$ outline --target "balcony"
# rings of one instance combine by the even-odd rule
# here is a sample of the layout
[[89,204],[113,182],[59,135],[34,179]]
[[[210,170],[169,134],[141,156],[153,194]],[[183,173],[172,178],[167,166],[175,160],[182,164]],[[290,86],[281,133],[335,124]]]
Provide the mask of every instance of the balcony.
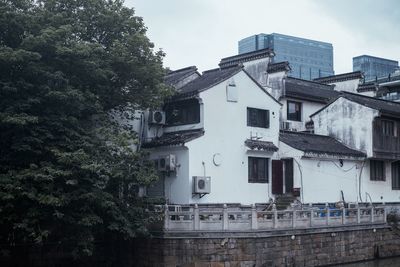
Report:
[[374,120],[373,135],[373,152],[375,158],[390,159],[400,159],[400,121],[388,120],[379,118]]

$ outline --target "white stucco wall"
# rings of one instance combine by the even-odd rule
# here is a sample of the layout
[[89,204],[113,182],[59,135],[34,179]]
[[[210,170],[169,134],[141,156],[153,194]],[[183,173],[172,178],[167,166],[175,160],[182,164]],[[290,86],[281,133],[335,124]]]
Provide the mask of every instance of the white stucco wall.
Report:
[[[306,130],[305,125],[305,123],[311,120],[309,116],[317,111],[322,108],[325,104],[303,100],[300,100],[292,98],[281,98],[280,101],[283,105],[281,111],[281,115],[282,121],[287,121],[291,123],[292,127],[298,131],[302,131]],[[288,99],[290,101],[300,102],[302,103],[301,116],[301,121],[295,121],[287,120],[287,103]]]
[[266,57],[262,58],[250,61],[244,62],[243,63],[244,68],[260,85],[265,86],[267,85],[267,67],[271,60],[269,57]]
[[[248,156],[273,157],[273,153],[269,152],[251,151],[244,145],[245,140],[249,139],[251,135],[261,137],[260,141],[271,141],[278,147],[279,121],[279,115],[280,105],[258,87],[243,71],[233,76],[238,92],[238,102],[226,102],[226,81],[210,89],[200,93],[204,107],[204,125],[205,135],[186,144],[189,149],[189,177],[190,183],[193,176],[201,176],[205,174],[202,162],[204,162],[206,176],[211,176],[211,194],[207,195],[202,198],[196,196],[190,199],[190,203],[238,203],[247,204],[259,202],[267,202],[270,195],[270,184],[254,183],[248,183]],[[266,109],[270,110],[270,128],[247,127],[247,107]],[[218,153],[222,156],[222,164],[216,167],[213,163],[213,156]],[[269,171],[271,175],[271,161]],[[193,190],[190,185],[189,190]]]
[[268,74],[267,77],[267,81],[268,91],[275,99],[279,99],[281,96],[282,94],[283,82],[284,84],[283,79],[287,76],[287,72],[285,71],[280,71],[282,72],[277,72]]
[[360,82],[360,79],[355,79],[351,80],[343,81],[340,82],[330,83],[330,85],[335,85],[334,90],[339,91],[345,91],[355,93],[357,93],[357,89]]
[[385,181],[370,181],[370,162],[368,159],[364,165],[361,184],[361,197],[363,201],[369,201],[371,200],[365,196],[367,192],[371,197],[373,202],[400,202],[400,190],[392,190],[392,184],[391,161],[385,161],[386,179]]
[[374,117],[379,115],[377,110],[372,109],[348,100],[340,96],[336,101],[332,103],[323,110],[312,117],[314,124],[314,130],[316,134],[326,135],[331,136],[336,138],[351,148],[359,150],[367,154],[367,157],[372,157],[373,152],[372,143],[372,129]]
[[301,194],[304,196],[300,199],[305,203],[316,203],[337,202],[342,200],[341,191],[343,191],[344,197],[346,202],[356,202],[358,198],[358,179],[362,164],[362,161],[350,160],[343,160],[343,166],[341,167],[338,159],[333,158],[307,158],[303,157],[304,153],[289,146],[282,142],[280,142],[280,157],[294,158],[294,187],[302,188]]
[[[188,189],[191,185],[188,178],[189,174],[189,152],[187,147],[183,146],[178,146],[176,147],[167,147],[157,148],[150,150],[150,159],[157,159],[161,157],[166,155],[173,154],[176,156],[176,163],[178,166],[175,172],[171,172],[169,176],[165,175],[164,182],[165,197],[168,203],[183,204],[188,204],[191,197],[191,193]],[[160,177],[162,176],[160,173]]]

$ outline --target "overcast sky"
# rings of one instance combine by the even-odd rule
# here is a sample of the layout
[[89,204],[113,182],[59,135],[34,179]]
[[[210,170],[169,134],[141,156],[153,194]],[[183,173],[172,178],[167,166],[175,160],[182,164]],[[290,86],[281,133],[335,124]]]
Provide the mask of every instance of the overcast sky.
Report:
[[145,23],[148,28],[148,36],[157,49],[161,48],[167,55],[164,61],[164,66],[174,69],[195,65],[202,71],[216,67],[221,58],[237,54],[237,43],[240,39],[255,34],[273,32],[307,38],[332,43],[334,50],[334,69],[336,74],[352,71],[352,57],[365,54],[397,60],[400,61],[400,0],[246,0],[126,0],[126,5],[135,8],[137,15],[143,17]]

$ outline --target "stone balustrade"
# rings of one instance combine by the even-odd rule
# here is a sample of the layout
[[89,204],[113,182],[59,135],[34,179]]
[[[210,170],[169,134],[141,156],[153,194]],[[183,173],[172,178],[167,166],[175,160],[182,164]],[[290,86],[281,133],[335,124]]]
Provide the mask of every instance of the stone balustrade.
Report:
[[165,205],[164,210],[165,214],[164,225],[164,231],[178,232],[193,231],[251,231],[266,230],[303,229],[321,227],[333,227],[347,225],[386,223],[386,211],[384,206],[377,206],[363,207],[359,206],[352,208],[329,208],[328,205],[324,208],[318,208],[310,206],[301,209],[285,210],[276,210],[274,206],[271,211],[263,211],[258,209],[253,205],[248,208],[229,207],[225,204],[218,208],[201,207],[197,205],[184,207],[186,208]]

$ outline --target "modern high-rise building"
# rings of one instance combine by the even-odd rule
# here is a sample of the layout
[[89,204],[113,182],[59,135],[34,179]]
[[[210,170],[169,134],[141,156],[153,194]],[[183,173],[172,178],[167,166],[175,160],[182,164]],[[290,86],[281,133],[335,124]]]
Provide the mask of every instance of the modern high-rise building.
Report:
[[387,59],[372,56],[368,55],[360,55],[362,56],[353,57],[353,71],[362,71],[364,74],[364,79],[367,81],[376,79],[387,76],[392,73],[400,67],[398,61]]
[[286,35],[276,33],[268,34],[263,34],[263,33],[244,38],[238,42],[238,46],[239,54],[250,52],[262,49],[269,48],[273,50],[275,54],[273,61],[274,62],[288,61],[292,70],[289,75],[293,77],[309,80],[322,77],[334,75],[333,62],[333,47],[331,43],[323,42]]

